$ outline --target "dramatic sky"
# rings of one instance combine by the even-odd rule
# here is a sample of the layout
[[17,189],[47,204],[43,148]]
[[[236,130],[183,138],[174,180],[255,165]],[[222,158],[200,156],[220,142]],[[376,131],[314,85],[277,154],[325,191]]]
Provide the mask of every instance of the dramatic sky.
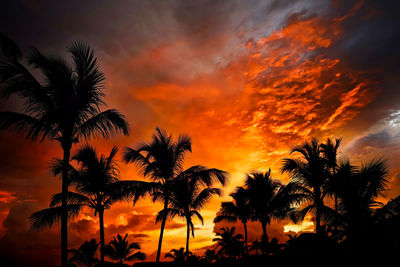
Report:
[[[200,164],[225,170],[232,175],[222,198],[215,198],[202,213],[206,223],[196,222],[196,237],[190,241],[193,250],[210,246],[215,232],[222,226],[212,222],[222,200],[229,200],[229,193],[243,182],[246,172],[271,168],[273,176],[287,183],[288,177],[279,173],[282,160],[293,146],[311,138],[344,137],[340,157],[358,165],[374,158],[386,157],[390,169],[389,188],[382,202],[400,194],[400,22],[398,1],[358,1],[342,0],[330,1],[296,0],[168,1],[28,1],[16,0],[0,2],[0,31],[16,41],[26,54],[32,45],[49,54],[60,54],[68,58],[65,47],[75,40],[85,41],[94,48],[102,71],[106,74],[105,93],[108,106],[119,110],[126,115],[131,127],[131,136],[118,136],[109,140],[90,140],[100,152],[108,154],[113,145],[134,147],[141,141],[150,139],[155,127],[159,126],[176,136],[184,132],[192,137],[194,151],[186,157],[185,167]],[[20,262],[38,262],[49,265],[59,263],[59,228],[36,232],[30,231],[28,217],[33,212],[47,207],[52,194],[61,191],[60,179],[52,177],[48,169],[49,160],[62,154],[57,142],[30,143],[15,133],[2,131],[0,137],[0,252]],[[161,209],[161,205],[144,198],[133,207],[132,203],[118,203],[105,213],[106,240],[117,234],[129,233],[129,239],[138,241],[150,259],[154,259],[159,228],[154,222],[156,212]],[[85,210],[69,226],[69,247],[77,247],[85,240],[98,237],[98,220],[91,211]],[[185,223],[179,219],[168,222],[163,245],[163,252],[185,245]],[[285,240],[284,230],[309,230],[313,227],[310,216],[304,224],[296,227],[287,222],[273,223],[268,229],[270,236]],[[122,179],[143,179],[135,167],[120,162]],[[19,110],[22,102],[12,97],[8,101],[0,100],[0,110]],[[260,236],[261,227],[255,223],[250,225],[250,240]],[[82,145],[73,146],[73,153]]]

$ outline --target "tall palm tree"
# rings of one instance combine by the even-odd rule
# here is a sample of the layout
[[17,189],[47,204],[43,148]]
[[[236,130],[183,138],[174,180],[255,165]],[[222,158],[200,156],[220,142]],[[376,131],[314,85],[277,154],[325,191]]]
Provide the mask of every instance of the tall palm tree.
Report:
[[386,190],[387,180],[387,168],[384,160],[373,160],[365,164],[363,164],[359,170],[347,162],[340,164],[337,173],[339,184],[337,193],[340,200],[340,207],[347,223],[347,235],[350,240],[356,240],[360,239],[362,235],[367,233],[368,224],[370,224],[377,207],[381,205],[376,199],[379,196]]
[[209,169],[202,166],[194,166],[179,174],[173,181],[173,189],[170,196],[170,202],[167,208],[159,212],[156,220],[160,221],[167,217],[172,218],[178,216],[185,219],[187,225],[186,248],[186,252],[189,253],[189,245],[190,233],[191,231],[194,238],[194,225],[192,219],[194,215],[203,223],[203,218],[199,212],[199,210],[205,207],[205,206],[212,196],[216,195],[220,196],[221,192],[220,189],[211,187],[214,180],[218,180],[221,184],[225,184],[227,173],[216,169]]
[[321,225],[321,217],[328,218],[334,213],[330,208],[324,205],[324,199],[327,193],[325,189],[330,174],[326,159],[323,156],[320,144],[316,138],[312,138],[311,142],[305,142],[303,145],[294,147],[290,153],[299,153],[302,157],[293,159],[289,158],[284,158],[281,170],[282,173],[288,172],[291,176],[291,180],[301,184],[303,187],[304,191],[308,196],[312,203],[301,210],[299,214],[303,219],[307,212],[315,212],[315,217],[316,233],[320,236],[322,236],[323,232]]
[[[249,203],[252,210],[252,219],[259,221],[262,227],[263,234],[262,237],[262,244],[266,245],[268,242],[267,226],[273,218],[278,219],[292,218],[293,213],[296,209],[296,205],[300,204],[307,199],[307,196],[302,188],[298,184],[293,182],[286,185],[283,185],[280,180],[273,179],[271,175],[271,169],[265,173],[256,172],[251,174],[248,174],[245,182],[246,190],[249,197]],[[264,245],[263,247],[263,253],[265,252]]]
[[[124,154],[124,161],[128,163],[136,163],[139,167],[145,177],[151,178],[152,182],[149,182],[147,187],[143,189],[143,194],[147,192],[153,195],[153,201],[157,200],[162,201],[164,208],[162,209],[166,210],[170,201],[171,183],[176,176],[181,172],[185,153],[187,152],[191,152],[191,140],[189,136],[185,135],[180,135],[176,141],[173,140],[171,135],[169,135],[163,130],[157,127],[151,142],[141,144],[135,149],[127,147]],[[161,222],[161,226],[157,252],[156,262],[159,262],[161,250],[163,235],[167,217],[163,217]]]
[[122,236],[118,234],[116,239],[115,236],[112,241],[108,244],[105,251],[106,251],[107,256],[114,260],[117,260],[122,265],[124,261],[141,260],[145,260],[146,256],[145,254],[139,251],[132,253],[132,250],[140,250],[140,246],[139,243],[135,242],[130,243],[127,239],[128,234],[126,234],[123,238]]
[[72,249],[68,251],[73,254],[69,261],[71,263],[77,263],[82,264],[89,267],[93,266],[98,263],[99,263],[99,261],[95,256],[97,249],[99,245],[95,239],[91,239],[90,241],[86,241],[77,249]]
[[342,142],[342,138],[336,138],[334,143],[329,137],[325,143],[320,144],[322,153],[326,161],[327,166],[330,171],[330,175],[327,184],[328,186],[327,191],[329,195],[334,196],[334,206],[335,210],[334,221],[334,228],[335,236],[337,236],[338,216],[338,198],[336,193],[337,189],[337,184],[336,173],[338,166],[337,157],[339,148]]
[[61,263],[64,267],[67,263],[67,233],[68,211],[67,203],[68,185],[68,167],[70,159],[70,151],[73,143],[77,143],[83,138],[87,139],[93,136],[99,136],[108,137],[119,131],[128,134],[128,125],[123,115],[114,109],[100,110],[104,104],[103,82],[105,78],[104,74],[100,71],[93,51],[88,45],[81,42],[75,42],[67,49],[72,57],[73,65],[68,64],[64,58],[45,55],[33,47],[27,59],[31,67],[38,70],[44,78],[38,79],[22,64],[22,54],[16,43],[1,34],[0,38],[1,50],[6,53],[0,61],[0,70],[1,96],[8,98],[11,94],[23,98],[25,106],[24,113],[12,112],[0,112],[0,129],[13,129],[22,134],[31,140],[42,140],[46,139],[58,141],[63,149],[63,157],[64,169],[62,175],[61,236]]
[[231,257],[235,258],[240,255],[243,251],[243,240],[242,242],[243,236],[240,234],[236,234],[235,229],[237,228],[233,227],[231,228],[227,227],[223,227],[225,228],[220,228],[220,232],[217,232],[216,235],[217,237],[213,239],[213,242],[217,242],[217,247],[221,247],[217,254],[221,256],[223,255],[228,257],[231,258]]
[[213,223],[217,223],[222,221],[235,222],[239,219],[243,225],[244,229],[244,238],[246,254],[248,254],[247,235],[247,223],[251,218],[251,208],[249,204],[249,197],[247,191],[242,187],[237,187],[236,191],[230,194],[234,201],[228,202],[222,202],[221,204],[220,215],[216,216]]

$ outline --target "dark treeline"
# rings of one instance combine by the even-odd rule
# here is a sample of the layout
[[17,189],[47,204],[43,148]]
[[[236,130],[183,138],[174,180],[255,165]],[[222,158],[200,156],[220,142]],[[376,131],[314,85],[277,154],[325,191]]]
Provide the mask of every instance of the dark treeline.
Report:
[[[163,208],[158,212],[155,223],[161,223],[156,258],[156,264],[161,261],[162,244],[166,220],[178,217],[186,221],[186,244],[180,248],[173,248],[163,257],[173,259],[173,264],[197,265],[216,264],[266,264],[276,262],[280,259],[296,259],[307,256],[312,261],[322,257],[332,258],[361,257],[366,254],[392,258],[400,246],[400,197],[395,198],[387,203],[379,203],[378,199],[387,189],[387,169],[384,159],[374,160],[360,166],[353,166],[350,161],[338,162],[337,157],[342,139],[319,141],[315,138],[289,151],[293,157],[283,159],[281,172],[289,174],[290,180],[287,184],[272,177],[271,171],[248,173],[243,183],[230,194],[232,201],[222,203],[214,222],[240,222],[243,226],[243,232],[239,232],[235,227],[222,227],[213,240],[215,246],[199,256],[189,251],[190,238],[195,236],[195,219],[203,223],[203,218],[200,212],[214,196],[221,196],[221,190],[217,185],[224,186],[229,176],[225,171],[198,165],[183,169],[185,155],[191,151],[192,142],[190,136],[182,135],[175,139],[163,129],[156,128],[151,140],[123,150],[124,163],[135,164],[146,181],[125,180],[120,177],[119,167],[115,158],[119,150],[115,146],[108,155],[101,155],[90,145],[81,146],[75,155],[71,155],[71,147],[83,140],[87,141],[92,137],[109,137],[120,132],[128,136],[129,127],[125,117],[115,109],[104,110],[103,73],[99,70],[93,50],[86,44],[77,42],[68,47],[72,60],[72,66],[60,57],[44,55],[34,47],[25,58],[16,44],[6,36],[0,35],[0,46],[2,54],[0,64],[1,95],[6,98],[15,94],[24,101],[24,113],[10,112],[0,112],[0,129],[13,129],[34,141],[50,140],[59,142],[63,153],[61,158],[51,160],[51,170],[55,176],[60,176],[62,183],[61,192],[53,195],[49,207],[34,213],[30,217],[33,229],[39,229],[61,223],[61,266],[75,265],[90,266],[126,265],[130,262],[145,260],[146,255],[140,251],[140,243],[127,241],[128,235],[117,235],[107,242],[104,233],[104,212],[118,201],[132,201],[133,205],[141,198],[148,196],[162,204]],[[83,208],[90,208],[99,219],[99,238],[84,242],[78,249],[68,249],[68,221],[76,217]],[[284,244],[279,243],[276,237],[271,238],[268,233],[268,227],[273,220],[290,220],[296,223],[301,222],[307,214],[312,214],[315,227],[314,233],[304,233],[293,236]],[[261,235],[255,240],[248,240],[247,226],[249,222],[259,222]],[[39,80],[22,64],[25,59],[32,69],[38,70],[42,76]]]

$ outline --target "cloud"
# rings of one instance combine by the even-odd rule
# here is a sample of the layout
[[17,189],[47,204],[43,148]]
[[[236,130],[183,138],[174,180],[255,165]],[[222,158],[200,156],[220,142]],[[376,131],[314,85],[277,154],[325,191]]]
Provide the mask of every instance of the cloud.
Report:
[[[383,155],[390,160],[392,189],[389,198],[400,192],[397,148],[399,141],[392,128],[378,125],[399,108],[399,20],[396,1],[250,1],[97,1],[95,5],[89,2],[71,1],[67,4],[60,4],[53,1],[9,1],[3,9],[8,11],[0,19],[0,30],[18,42],[26,52],[31,44],[48,53],[65,53],[65,46],[74,40],[85,40],[95,48],[101,68],[106,74],[106,101],[110,107],[117,108],[126,115],[132,127],[132,135],[128,137],[116,137],[110,140],[89,140],[101,151],[107,151],[115,143],[121,147],[149,139],[156,125],[161,126],[176,136],[180,133],[191,134],[193,141],[193,153],[186,157],[185,167],[201,164],[229,171],[232,176],[222,199],[215,198],[201,213],[205,216],[205,228],[196,232],[197,238],[190,241],[193,249],[204,246],[205,240],[213,238],[213,216],[232,189],[242,183],[245,172],[272,168],[274,177],[287,181],[287,177],[279,175],[282,157],[286,157],[291,146],[311,137],[343,136],[347,148],[342,152],[356,162]],[[9,254],[22,259],[34,257],[29,250],[40,252],[52,248],[49,259],[58,262],[58,239],[57,228],[40,234],[30,233],[26,225],[21,225],[31,212],[48,206],[48,200],[51,194],[60,190],[59,180],[48,173],[48,160],[62,152],[58,145],[48,143],[32,144],[11,132],[0,132],[0,189],[7,200],[15,199],[0,206],[5,234],[0,240],[0,246],[9,252],[8,243],[16,247]],[[152,254],[157,245],[159,225],[154,223],[154,213],[162,208],[146,199],[137,204],[133,214],[131,205],[116,204],[106,214],[106,238],[125,233],[140,240],[146,253]],[[85,239],[98,238],[98,221],[87,213],[70,224],[71,246],[76,247]],[[165,239],[168,245],[184,244],[184,223],[168,222]],[[121,163],[121,174],[124,179],[143,179],[132,166]],[[268,229],[270,236],[284,239],[283,226],[286,222],[272,224]],[[22,107],[18,101],[0,102],[1,110],[13,110]],[[260,236],[261,227],[256,223],[250,223],[249,236],[254,239]],[[29,237],[29,245],[16,243]],[[237,223],[237,230],[242,232],[242,225]],[[28,200],[36,202],[21,203]]]

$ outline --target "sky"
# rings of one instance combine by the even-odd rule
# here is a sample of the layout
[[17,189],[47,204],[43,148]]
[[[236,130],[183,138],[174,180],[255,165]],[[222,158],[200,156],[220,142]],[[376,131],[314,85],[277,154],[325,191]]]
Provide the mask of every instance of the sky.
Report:
[[[199,164],[229,172],[230,179],[221,198],[215,197],[201,213],[205,219],[204,225],[196,221],[195,238],[190,240],[192,249],[196,252],[211,246],[215,232],[224,225],[212,223],[222,201],[230,201],[229,193],[244,182],[246,172],[272,170],[273,177],[288,183],[288,177],[280,173],[282,159],[289,156],[290,148],[314,137],[321,139],[344,137],[339,157],[358,166],[373,159],[384,157],[389,165],[389,189],[380,200],[384,202],[400,194],[400,28],[399,5],[397,1],[310,0],[190,1],[121,1],[0,1],[0,31],[18,43],[26,55],[32,45],[47,54],[59,54],[70,60],[65,48],[75,40],[87,42],[95,51],[101,69],[106,75],[105,90],[108,107],[117,109],[126,115],[131,127],[130,136],[117,136],[107,140],[89,140],[99,152],[107,154],[115,144],[122,150],[127,146],[134,147],[142,141],[149,140],[157,125],[176,137],[180,134],[190,134],[193,143],[192,152],[186,156],[185,168]],[[0,247],[1,255],[21,264],[28,262],[51,266],[59,262],[59,227],[38,232],[30,230],[28,217],[32,212],[48,207],[50,197],[61,190],[60,180],[49,173],[49,161],[63,152],[56,142],[31,143],[11,131],[1,131],[0,136]],[[105,213],[106,242],[117,234],[129,234],[129,240],[139,242],[150,260],[154,258],[160,225],[154,223],[156,213],[162,206],[146,198],[134,205],[130,202],[117,203]],[[85,240],[99,237],[98,218],[89,210],[85,210],[69,225],[69,248],[76,248]],[[177,219],[168,222],[163,244],[163,253],[185,245],[185,222]],[[285,240],[285,234],[300,230],[309,231],[313,229],[311,216],[304,223],[296,226],[287,221],[273,222],[268,228],[269,236]],[[144,179],[135,167],[120,162],[122,179]],[[0,101],[0,111],[21,110],[21,100],[13,98]],[[262,229],[258,223],[250,223],[249,240],[259,238]],[[228,224],[242,231],[241,224]],[[73,147],[73,155],[84,142]]]

